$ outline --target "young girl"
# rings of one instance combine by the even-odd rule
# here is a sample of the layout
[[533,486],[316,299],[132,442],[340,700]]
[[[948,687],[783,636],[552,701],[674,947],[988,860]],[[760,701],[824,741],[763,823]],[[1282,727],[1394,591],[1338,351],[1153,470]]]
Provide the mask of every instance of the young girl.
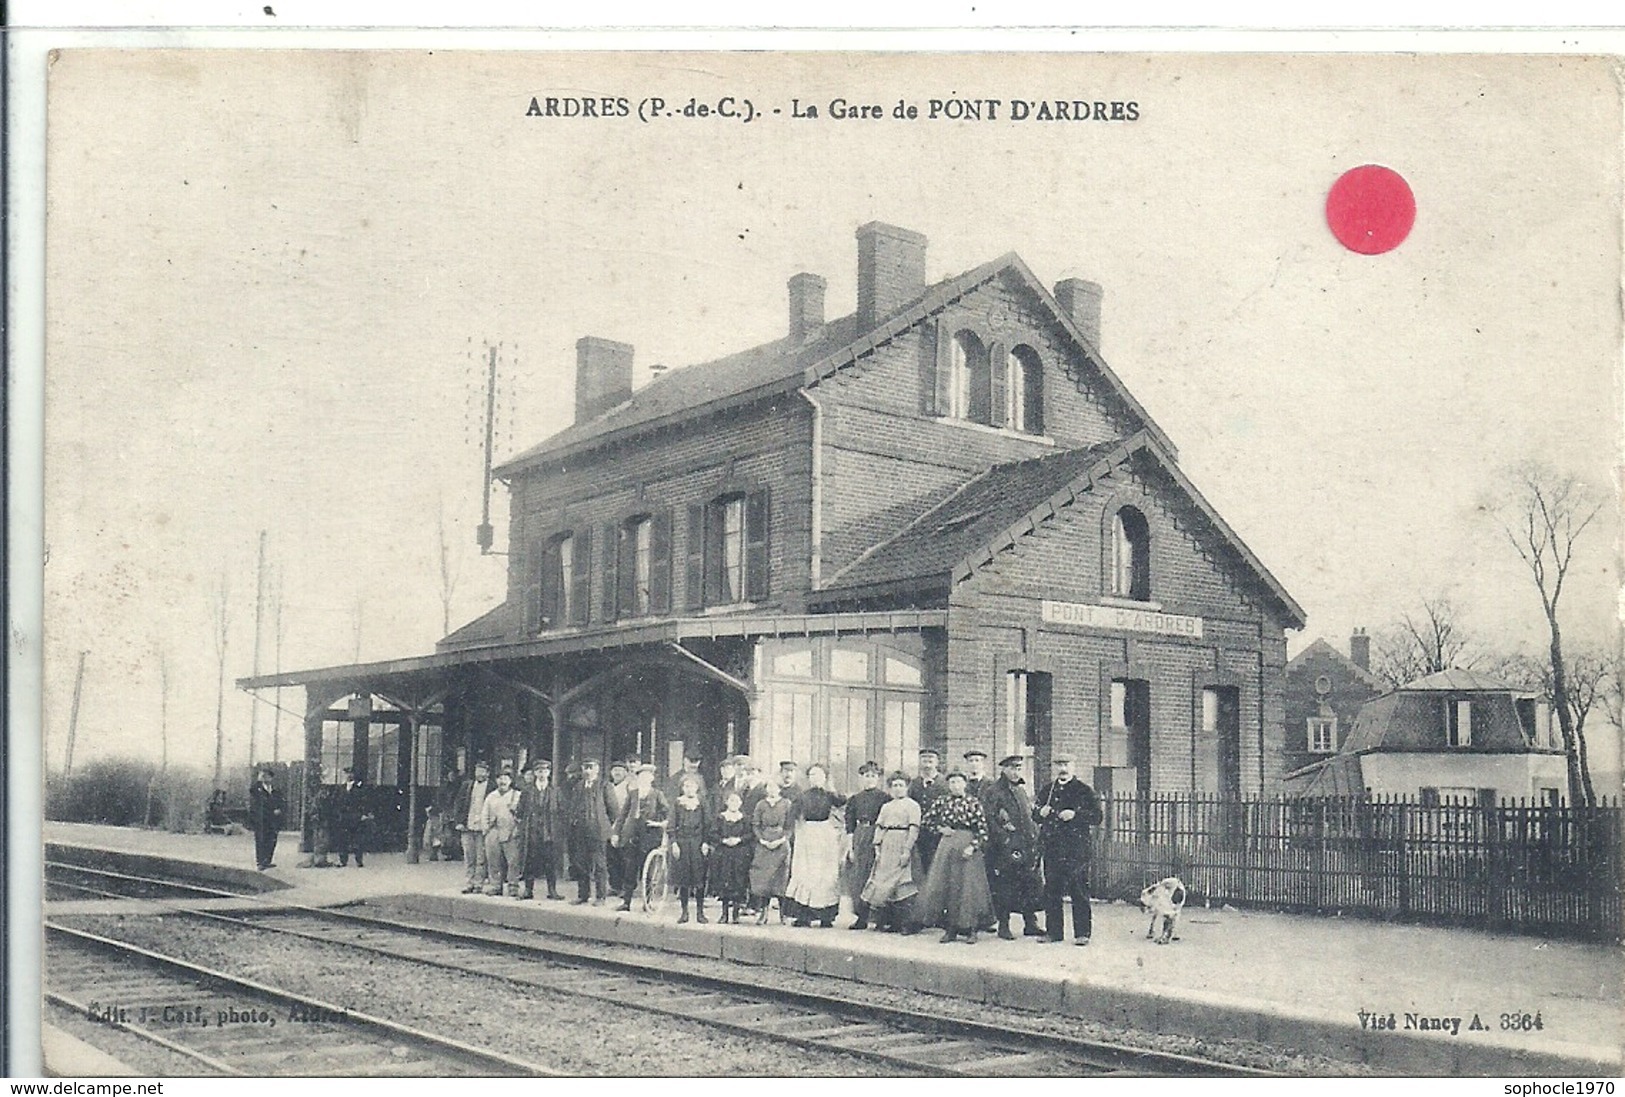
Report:
[[670,882],[677,892],[681,904],[678,924],[688,923],[690,898],[696,902],[696,921],[701,924],[708,923],[704,908],[707,860],[711,849],[712,825],[710,814],[700,797],[700,780],[696,774],[683,774],[680,780],[681,793],[672,808],[669,859]]
[[723,810],[716,816],[711,867],[712,891],[722,902],[722,923],[739,924],[739,910],[747,899],[754,844],[751,821],[745,819],[742,809],[742,796],[735,788],[725,792]]
[[770,781],[755,809],[752,826],[755,842],[749,878],[750,889],[754,903],[759,911],[758,924],[765,925],[773,898],[779,899],[779,922],[785,922],[784,899],[788,879],[790,802],[781,795],[780,786]]

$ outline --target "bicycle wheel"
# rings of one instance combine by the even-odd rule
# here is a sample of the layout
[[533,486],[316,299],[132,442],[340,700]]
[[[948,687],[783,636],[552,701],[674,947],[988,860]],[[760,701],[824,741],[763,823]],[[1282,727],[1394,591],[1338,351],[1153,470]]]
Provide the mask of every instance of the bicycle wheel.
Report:
[[664,849],[654,849],[647,855],[641,875],[642,908],[645,913],[658,910],[669,898],[667,853]]

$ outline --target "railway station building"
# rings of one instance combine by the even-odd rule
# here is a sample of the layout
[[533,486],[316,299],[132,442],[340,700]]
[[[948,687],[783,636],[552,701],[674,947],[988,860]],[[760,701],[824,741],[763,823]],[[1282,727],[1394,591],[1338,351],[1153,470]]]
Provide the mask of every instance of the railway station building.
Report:
[[510,493],[508,597],[419,657],[243,679],[244,688],[305,687],[307,754],[331,780],[352,763],[411,814],[451,765],[637,756],[669,772],[688,754],[710,771],[723,755],[746,752],[759,763],[827,761],[837,788],[852,788],[863,760],[912,771],[918,748],[1027,755],[1037,775],[1062,751],[1103,791],[1278,792],[1285,769],[1285,630],[1303,628],[1304,612],[1184,474],[1176,448],[1100,355],[1102,288],[1077,278],[1046,287],[1015,253],[928,284],[924,236],[873,222],[858,229],[856,310],[827,318],[824,278],[805,272],[789,278],[784,337],[633,386],[634,347],[591,335],[577,342],[574,424],[497,467]]

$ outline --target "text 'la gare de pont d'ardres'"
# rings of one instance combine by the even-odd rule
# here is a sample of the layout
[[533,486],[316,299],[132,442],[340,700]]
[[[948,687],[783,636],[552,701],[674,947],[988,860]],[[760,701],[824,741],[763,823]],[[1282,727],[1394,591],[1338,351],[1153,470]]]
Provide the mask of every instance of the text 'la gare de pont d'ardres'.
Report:
[[894,103],[866,102],[839,96],[819,103],[793,98],[781,104],[759,105],[748,97],[725,95],[712,99],[648,96],[636,100],[627,96],[565,96],[539,95],[530,97],[524,116],[551,119],[635,119],[647,123],[665,120],[716,120],[745,123],[775,117],[798,121],[943,122],[1137,122],[1141,116],[1140,104],[1136,100],[1079,98],[931,98],[920,100],[899,99]]

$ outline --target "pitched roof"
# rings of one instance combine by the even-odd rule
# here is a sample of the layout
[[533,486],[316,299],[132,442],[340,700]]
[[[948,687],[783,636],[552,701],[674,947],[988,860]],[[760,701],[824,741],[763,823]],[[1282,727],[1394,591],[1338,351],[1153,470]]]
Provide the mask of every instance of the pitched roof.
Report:
[[519,632],[521,621],[520,605],[505,601],[473,620],[453,631],[437,642],[437,650],[443,651],[508,639]]
[[1508,683],[1474,671],[1458,668],[1450,668],[1410,682],[1400,687],[1402,691],[1418,692],[1427,691],[1448,691],[1523,692]]
[[859,329],[855,313],[827,323],[814,340],[795,348],[784,338],[708,362],[671,370],[634,392],[629,399],[582,423],[574,424],[502,463],[493,472],[507,478],[531,465],[681,421],[698,414],[748,403],[775,394],[813,385],[871,353],[974,290],[1007,272],[1019,280],[1036,296],[1075,343],[1104,384],[1171,455],[1178,451],[1104,361],[1095,347],[1017,254],[1009,254],[927,287],[919,297],[865,331]]
[[961,485],[957,490],[918,516],[889,539],[873,547],[829,580],[825,588],[853,588],[908,578],[939,576],[946,581],[958,563],[1016,522],[1039,502],[1056,494],[1123,445],[1115,441],[990,467]]
[[844,591],[907,579],[946,580],[963,578],[1086,493],[1114,467],[1140,453],[1150,456],[1173,480],[1243,567],[1252,574],[1287,616],[1292,627],[1303,627],[1305,612],[1188,480],[1170,455],[1146,429],[1122,440],[995,466],[968,480],[960,489],[932,507],[887,540],[869,550],[828,582],[821,592]]
[[1360,680],[1378,689],[1385,689],[1385,684],[1375,674],[1361,666],[1322,637],[1318,638],[1287,663],[1286,670],[1289,675],[1313,654],[1329,655],[1344,666],[1346,670]]

